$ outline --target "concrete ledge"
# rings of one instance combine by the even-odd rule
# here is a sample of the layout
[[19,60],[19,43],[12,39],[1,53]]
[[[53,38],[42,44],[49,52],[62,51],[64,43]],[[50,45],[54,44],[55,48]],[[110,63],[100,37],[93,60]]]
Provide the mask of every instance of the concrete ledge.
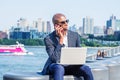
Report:
[[[52,78],[48,75],[43,75],[39,74],[36,72],[8,72],[10,73],[6,73],[3,77],[3,80],[53,80],[53,78]],[[72,75],[65,75],[64,78],[64,80],[84,80],[83,77],[77,78]]]
[[[109,71],[109,80],[120,80],[120,64],[114,61],[108,61],[107,63],[106,61],[104,66],[108,67]],[[103,63],[103,64],[104,64],[105,63]]]
[[92,67],[92,71],[94,78],[94,80],[109,80],[109,69],[107,67],[103,66],[92,66],[91,69]]
[[[53,80],[52,76],[47,75],[43,75],[39,72],[9,72],[3,75],[3,80]],[[97,66],[91,65],[90,67],[92,71],[94,78],[94,80],[109,80],[109,71],[107,67],[103,66]],[[80,78],[78,78],[72,75],[65,75],[64,78],[64,80],[83,80],[85,79],[81,76]]]

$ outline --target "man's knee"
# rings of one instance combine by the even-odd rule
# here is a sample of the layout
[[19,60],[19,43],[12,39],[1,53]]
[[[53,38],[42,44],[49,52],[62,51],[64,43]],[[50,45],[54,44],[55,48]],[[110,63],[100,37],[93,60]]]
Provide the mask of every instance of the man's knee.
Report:
[[61,65],[57,64],[53,67],[56,69],[60,70],[64,70],[64,67]]
[[89,66],[85,65],[84,65],[80,67],[81,70],[86,71],[90,71],[91,70]]
[[53,67],[54,72],[55,71],[59,71],[63,73],[64,73],[64,67],[62,65],[58,64],[54,64]]

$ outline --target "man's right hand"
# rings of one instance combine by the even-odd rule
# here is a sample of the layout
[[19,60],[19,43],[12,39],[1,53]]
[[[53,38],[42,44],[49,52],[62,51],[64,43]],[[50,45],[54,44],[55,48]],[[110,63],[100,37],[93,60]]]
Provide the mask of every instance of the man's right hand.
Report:
[[62,27],[60,25],[56,24],[55,25],[55,29],[57,34],[60,38],[60,39],[59,43],[62,44],[63,44],[63,37],[64,39],[63,31],[64,31]]
[[60,25],[56,24],[55,27],[55,31],[56,29],[57,34],[60,38],[64,37],[63,32],[64,31],[62,27]]

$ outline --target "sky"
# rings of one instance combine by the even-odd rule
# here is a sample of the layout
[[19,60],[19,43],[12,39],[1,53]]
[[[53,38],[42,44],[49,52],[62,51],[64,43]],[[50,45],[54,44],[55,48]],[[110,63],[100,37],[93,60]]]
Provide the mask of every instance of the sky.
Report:
[[51,25],[52,23],[52,21],[51,20],[53,15],[57,13],[61,13],[65,14],[67,18],[68,18],[70,22],[69,25],[71,26],[75,24],[77,25],[75,26],[82,26],[82,19],[86,17],[87,16],[94,19],[94,25],[97,26],[102,26],[106,25],[106,20],[109,20],[110,16],[115,15],[117,19],[120,19],[120,0],[0,0],[0,30],[6,30],[10,28],[11,26],[15,26],[17,24],[17,20],[21,19],[19,18],[26,18],[31,25],[33,20],[34,21],[38,19],[39,18],[41,18],[46,21],[51,21]]

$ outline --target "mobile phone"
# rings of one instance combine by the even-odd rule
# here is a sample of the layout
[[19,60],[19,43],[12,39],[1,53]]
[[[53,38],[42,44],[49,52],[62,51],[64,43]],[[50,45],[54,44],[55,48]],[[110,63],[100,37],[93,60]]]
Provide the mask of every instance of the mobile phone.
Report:
[[63,25],[58,25],[61,27]]
[[55,24],[58,26],[56,27],[61,27],[63,25],[59,24]]

